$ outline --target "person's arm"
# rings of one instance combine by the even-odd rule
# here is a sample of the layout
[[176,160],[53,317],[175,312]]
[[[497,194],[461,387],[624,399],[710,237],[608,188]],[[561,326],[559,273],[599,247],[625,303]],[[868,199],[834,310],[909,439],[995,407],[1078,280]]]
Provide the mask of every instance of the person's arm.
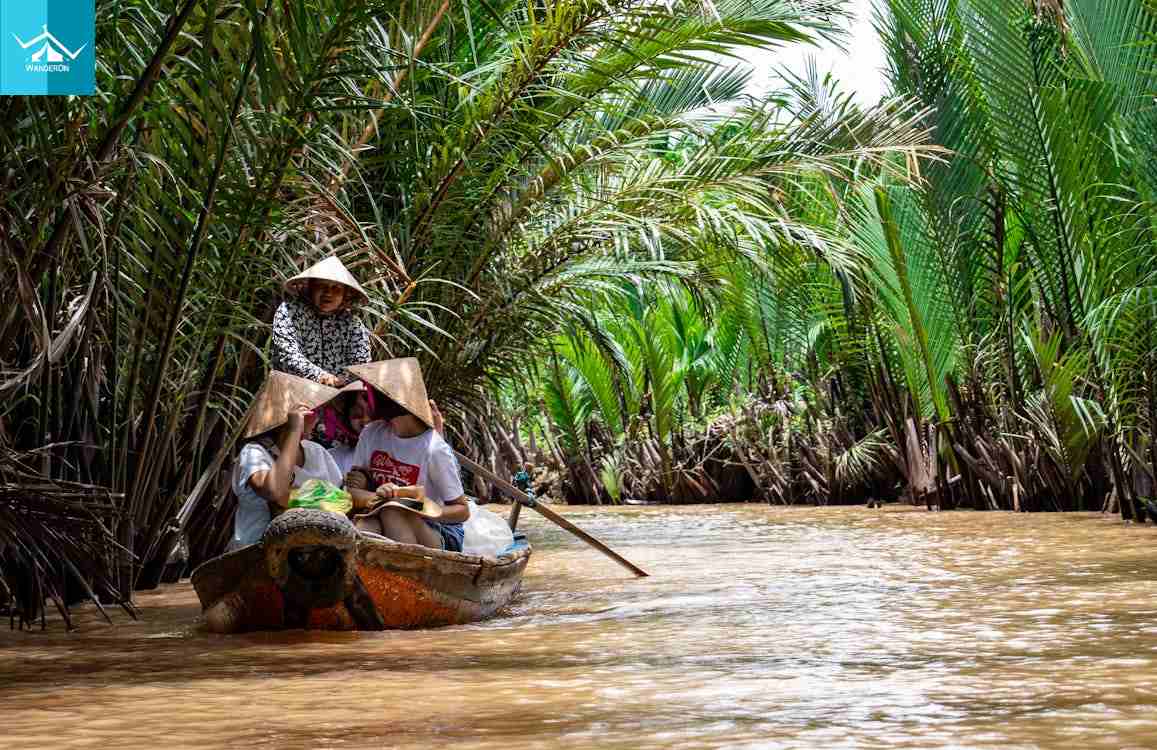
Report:
[[373,476],[369,467],[372,456],[372,446],[378,438],[377,424],[372,423],[364,428],[358,438],[351,461],[351,467],[345,476],[345,488],[349,490],[353,489],[367,491],[371,493],[375,490]]
[[344,478],[344,482],[346,489],[355,489],[371,491],[373,489],[370,485],[370,477],[369,470],[364,467],[355,464],[346,474]]
[[353,471],[347,477],[347,491],[354,500],[356,508],[368,508],[380,502],[386,502],[399,498],[420,498],[423,490],[420,486],[400,487],[391,483],[384,483],[372,491],[364,488],[364,474],[359,471]]
[[348,487],[345,489],[350,495],[353,502],[355,510],[366,510],[370,508],[379,501],[379,496],[374,492],[363,489]]
[[366,510],[378,502],[378,497],[375,493],[372,484],[373,478],[367,465],[371,456],[371,444],[375,438],[376,433],[374,425],[370,425],[363,429],[354,450],[351,469],[345,475],[345,489],[351,496],[356,510]]
[[249,484],[257,494],[266,500],[287,509],[292,488],[293,476],[298,464],[304,430],[304,416],[309,411],[308,407],[300,404],[291,409],[286,427],[282,432],[279,444],[279,454],[270,470],[256,472],[249,478]]
[[468,520],[470,516],[470,512],[467,498],[464,495],[444,503],[441,521],[445,523],[462,523]]
[[[261,445],[257,443],[248,443],[243,446],[239,454],[231,487],[241,503],[245,503],[253,494],[245,491],[252,487],[250,480],[255,475],[266,475],[272,468],[275,460],[268,451]],[[266,501],[258,495],[257,498],[263,505],[267,505]]]
[[333,385],[337,379],[322,368],[312,363],[302,351],[289,302],[283,302],[278,308],[275,314],[272,329],[272,344],[274,355],[274,362],[288,373],[328,385]]
[[[373,495],[385,502],[398,499],[421,499],[425,493],[425,489],[419,485],[407,486],[399,486],[389,483],[380,486]],[[445,523],[461,523],[466,521],[470,515],[468,503],[466,496],[461,496],[443,504],[443,514],[439,521]]]

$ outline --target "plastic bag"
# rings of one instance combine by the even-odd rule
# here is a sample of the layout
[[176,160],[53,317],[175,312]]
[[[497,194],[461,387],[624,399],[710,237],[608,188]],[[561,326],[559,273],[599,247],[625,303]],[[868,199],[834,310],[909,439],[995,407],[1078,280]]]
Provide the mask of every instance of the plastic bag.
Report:
[[493,512],[477,505],[474,500],[468,501],[471,516],[464,524],[463,553],[487,557],[495,557],[513,543],[513,535],[505,519]]
[[301,508],[320,509],[344,515],[350,511],[353,507],[352,497],[349,493],[324,480],[310,479],[290,492],[289,508]]

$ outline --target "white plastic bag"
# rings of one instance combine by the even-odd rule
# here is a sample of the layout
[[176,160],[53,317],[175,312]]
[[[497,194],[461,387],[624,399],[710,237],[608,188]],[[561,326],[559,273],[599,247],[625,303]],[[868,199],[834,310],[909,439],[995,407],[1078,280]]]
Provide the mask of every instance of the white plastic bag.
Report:
[[463,553],[487,557],[495,557],[513,543],[513,535],[505,519],[499,515],[480,506],[474,500],[468,500],[470,516],[464,525]]

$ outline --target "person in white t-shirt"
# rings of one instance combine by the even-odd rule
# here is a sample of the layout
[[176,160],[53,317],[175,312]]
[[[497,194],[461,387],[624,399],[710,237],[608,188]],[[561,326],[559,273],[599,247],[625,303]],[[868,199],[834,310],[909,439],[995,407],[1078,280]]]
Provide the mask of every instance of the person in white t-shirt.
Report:
[[356,520],[360,529],[380,534],[400,542],[421,545],[456,552],[461,552],[464,533],[463,524],[470,514],[453,451],[435,428],[434,411],[426,393],[417,360],[408,358],[351,367],[351,371],[372,387],[369,397],[376,421],[366,425],[360,434],[353,458],[354,469],[346,475],[346,487],[357,504],[397,499],[404,488],[421,487],[424,495],[441,507],[441,515],[435,520],[391,506]]
[[319,479],[341,487],[343,476],[332,456],[319,444],[302,438],[312,430],[316,420],[314,410],[339,394],[335,389],[284,373],[273,371],[258,396],[245,432],[246,442],[241,449],[232,477],[232,488],[238,500],[233,536],[226,549],[230,551],[259,542],[274,513],[288,507],[291,490],[310,479]]
[[[362,430],[374,419],[365,390],[346,391],[332,405],[338,407],[334,410],[338,420],[336,432],[338,437],[329,451],[341,471],[343,478],[353,468],[356,445]],[[434,429],[440,435],[445,436],[444,419],[435,401],[431,400],[429,404],[434,423]]]

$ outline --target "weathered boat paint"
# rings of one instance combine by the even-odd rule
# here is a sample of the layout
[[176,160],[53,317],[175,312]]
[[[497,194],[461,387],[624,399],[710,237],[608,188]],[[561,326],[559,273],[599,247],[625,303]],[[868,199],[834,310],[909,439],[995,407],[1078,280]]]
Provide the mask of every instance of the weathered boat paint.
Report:
[[[206,624],[211,631],[224,633],[302,627],[327,630],[408,629],[469,623],[490,617],[511,601],[518,591],[531,550],[526,544],[494,559],[393,542],[380,536],[358,533],[351,557],[352,569],[338,572],[339,577],[349,582],[338,603],[301,611],[294,603],[303,599],[283,570],[288,551],[283,528],[278,536],[207,561],[193,572],[191,580],[204,609]],[[287,546],[316,547],[327,540],[316,524],[303,523],[301,534],[290,539]],[[296,527],[290,512],[279,517],[282,527]]]

